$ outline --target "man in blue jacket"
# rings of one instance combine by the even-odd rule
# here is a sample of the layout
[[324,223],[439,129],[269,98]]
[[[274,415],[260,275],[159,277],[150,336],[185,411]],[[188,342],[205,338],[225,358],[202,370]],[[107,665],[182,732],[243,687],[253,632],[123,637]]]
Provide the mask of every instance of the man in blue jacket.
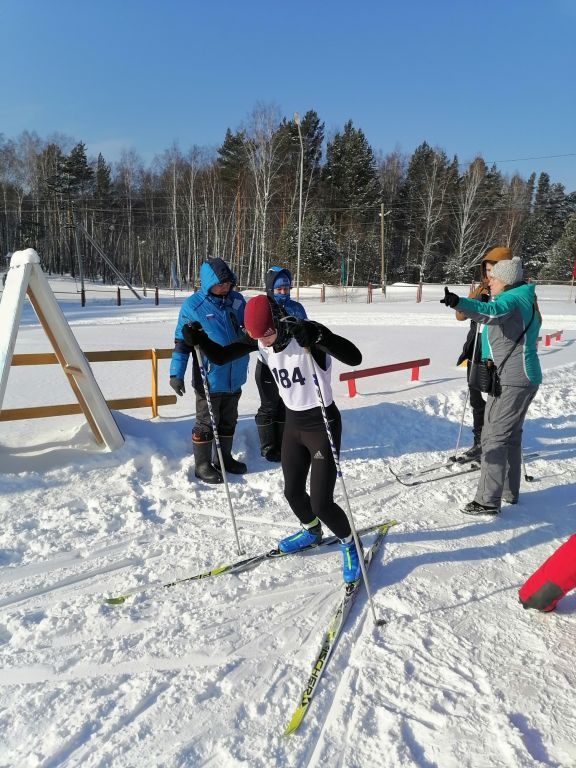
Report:
[[[269,461],[278,463],[281,459],[281,447],[285,421],[285,408],[279,393],[277,384],[272,373],[263,358],[259,354],[255,375],[255,379],[259,393],[261,403],[255,418],[261,446],[261,455]],[[290,298],[291,281],[291,274],[289,270],[274,265],[268,271],[265,278],[265,284],[267,296],[274,301],[280,313],[300,319],[308,319],[302,304]]]
[[[210,339],[221,345],[228,345],[242,335],[245,301],[244,297],[233,289],[237,281],[236,277],[222,258],[208,258],[200,269],[200,288],[183,303],[179,315],[175,333],[175,344],[170,367],[170,385],[180,397],[185,393],[184,378],[190,353],[193,359],[192,383],[196,398],[196,419],[192,433],[192,439],[195,462],[195,476],[205,482],[215,484],[223,481],[218,461],[212,462],[213,430],[202,381],[194,350],[185,343],[182,333],[183,326],[192,322],[199,322]],[[214,365],[202,354],[203,364],[207,377],[210,397],[226,471],[235,474],[244,474],[247,470],[246,465],[232,458],[232,444],[238,416],[238,402],[247,377],[248,361],[246,357],[221,365]]]

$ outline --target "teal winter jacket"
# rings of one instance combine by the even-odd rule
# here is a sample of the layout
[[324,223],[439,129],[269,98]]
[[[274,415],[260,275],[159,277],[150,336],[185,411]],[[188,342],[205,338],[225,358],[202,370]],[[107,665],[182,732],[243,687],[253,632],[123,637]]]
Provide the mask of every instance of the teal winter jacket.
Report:
[[[482,342],[482,359],[492,359],[499,368],[500,381],[504,385],[523,387],[540,385],[542,381],[542,374],[537,352],[537,341],[540,328],[540,320],[536,307],[535,286],[530,284],[520,283],[505,290],[487,303],[472,299],[460,298],[456,309],[471,319],[484,324],[481,338]],[[529,328],[514,349],[514,345],[526,327]],[[513,347],[514,350],[501,369],[501,364]]]

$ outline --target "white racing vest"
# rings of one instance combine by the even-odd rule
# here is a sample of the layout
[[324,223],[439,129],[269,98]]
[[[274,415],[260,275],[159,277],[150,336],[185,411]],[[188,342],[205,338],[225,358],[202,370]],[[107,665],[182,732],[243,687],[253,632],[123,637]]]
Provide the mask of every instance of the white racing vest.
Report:
[[[265,347],[258,342],[259,352],[272,373],[277,383],[280,395],[286,407],[293,411],[305,411],[319,406],[310,358],[309,354],[292,338],[288,345],[280,352],[274,352],[273,347]],[[331,374],[332,360],[330,356],[326,354],[327,368],[325,372],[317,363],[315,366],[324,403],[327,408],[333,401],[331,385]]]

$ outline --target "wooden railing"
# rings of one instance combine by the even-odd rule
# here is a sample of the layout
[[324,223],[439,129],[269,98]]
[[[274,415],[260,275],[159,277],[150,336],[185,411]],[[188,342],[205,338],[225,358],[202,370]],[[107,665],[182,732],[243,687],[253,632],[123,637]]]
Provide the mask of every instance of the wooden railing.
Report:
[[[118,350],[85,352],[85,357],[90,363],[120,361],[141,360],[151,360],[151,396],[116,399],[106,401],[110,408],[116,410],[123,410],[146,407],[150,407],[152,411],[152,418],[158,416],[158,406],[173,404],[177,401],[176,395],[158,395],[158,360],[171,358],[172,349],[134,349],[132,350]],[[0,415],[0,421],[6,421],[68,415],[83,413],[78,403],[68,404],[1,410]],[[12,366],[46,365],[59,363],[55,353],[37,353],[35,354],[14,354],[12,358]],[[80,371],[69,369],[69,373],[79,376]]]

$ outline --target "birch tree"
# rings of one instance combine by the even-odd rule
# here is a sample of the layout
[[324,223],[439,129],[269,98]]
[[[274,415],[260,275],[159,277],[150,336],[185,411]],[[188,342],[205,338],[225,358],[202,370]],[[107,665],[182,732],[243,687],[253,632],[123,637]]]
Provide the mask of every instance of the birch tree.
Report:
[[246,148],[249,165],[253,176],[257,217],[255,217],[255,233],[257,229],[259,249],[256,271],[260,274],[260,284],[264,286],[267,263],[267,236],[268,212],[274,193],[274,183],[280,169],[279,157],[282,137],[278,130],[280,119],[278,108],[270,105],[258,105],[251,114],[246,129],[247,141]]
[[446,264],[446,276],[449,281],[461,281],[468,278],[473,267],[478,264],[490,244],[494,242],[496,228],[487,215],[483,193],[487,167],[481,157],[477,157],[469,166],[458,182],[457,190],[454,202],[452,248]]

